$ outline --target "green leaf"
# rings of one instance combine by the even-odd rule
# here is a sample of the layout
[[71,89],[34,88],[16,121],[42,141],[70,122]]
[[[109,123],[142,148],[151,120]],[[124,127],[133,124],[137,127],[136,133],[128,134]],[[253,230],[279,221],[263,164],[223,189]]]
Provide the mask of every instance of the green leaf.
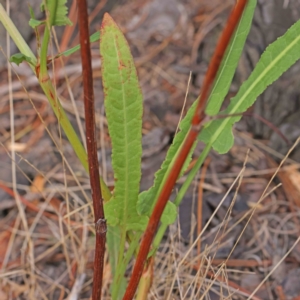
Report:
[[247,37],[250,30],[255,9],[257,2],[256,0],[249,0],[244,11],[237,28],[231,41],[227,49],[223,60],[219,70],[211,92],[205,112],[209,115],[215,115],[218,113],[226,95],[227,95],[229,89],[243,49]]
[[45,21],[41,21],[31,18],[29,21],[29,25],[33,28],[35,28],[39,26],[40,25],[45,23]]
[[109,260],[113,276],[115,275],[118,257],[118,250],[120,246],[120,231],[118,226],[114,227],[108,226],[107,235],[107,243],[109,256]]
[[[162,165],[160,170],[155,174],[155,178],[153,186],[149,190],[145,191],[140,194],[137,206],[137,210],[139,214],[144,215],[150,215],[155,204],[162,187],[167,177],[174,162],[175,158],[190,127],[191,121],[193,116],[197,101],[195,101],[185,117],[180,123],[179,127],[180,131],[178,132],[173,140],[173,142],[168,151],[165,159]],[[188,157],[182,169],[181,175],[187,167],[191,158],[194,148],[193,148]]]
[[[220,113],[225,115],[241,114],[247,110],[255,101],[258,96],[272,83],[276,80],[298,60],[300,59],[300,21],[298,21],[281,37],[271,44],[267,48],[261,57],[254,70],[247,80],[243,84],[235,97],[231,101],[227,109]],[[214,149],[220,153],[225,153],[232,147],[234,140],[232,132],[232,126],[241,119],[241,115],[237,116],[227,117],[213,121],[201,132],[200,139],[206,143],[211,143]]]
[[138,197],[141,174],[141,162],[142,148],[141,144],[142,134],[142,128],[143,98],[139,85],[136,71],[130,49],[126,40],[121,31],[107,12],[104,16],[101,31],[100,51],[102,62],[102,78],[105,96],[105,106],[108,123],[108,127],[112,144],[112,163],[115,179],[115,188],[113,197],[105,206],[105,212],[108,223],[112,226],[120,225],[127,230],[144,230],[148,219],[138,215],[136,209],[136,204]]
[[31,18],[34,19],[35,19],[35,14],[33,9],[31,5],[29,4],[28,3],[29,9],[29,13]]
[[[249,0],[249,1],[240,21],[237,29],[226,52],[212,90],[208,105],[206,109],[206,113],[211,114],[216,114],[219,110],[222,103],[229,89],[239,59],[252,21],[256,0]],[[201,154],[196,164],[189,173],[185,182],[174,200],[174,207],[179,207],[180,203],[195,175],[198,171],[203,161],[208,154],[211,146],[206,146],[204,150]],[[167,224],[162,223],[157,233],[153,242],[151,255],[156,252],[157,249],[160,244],[166,229],[167,229]],[[192,107],[187,114],[191,114]],[[190,121],[186,124],[189,125]]]
[[[149,192],[150,190],[140,193],[139,195],[137,207],[141,209],[137,211],[141,214],[141,210],[143,214],[145,214],[150,215],[152,210],[151,204],[152,206],[153,204],[153,199],[149,197]],[[162,224],[169,225],[175,222],[175,221],[177,217],[177,209],[173,202],[169,201],[168,201],[166,206],[163,212],[161,219]]]
[[31,58],[21,53],[17,53],[11,56],[9,61],[14,63],[18,65],[23,62],[25,61],[32,65],[33,65],[33,63]]
[[[72,23],[68,17],[67,18],[68,10],[68,9],[66,5],[67,1],[68,0],[45,0],[46,2],[46,7],[49,9],[53,7],[55,8],[54,11],[50,11],[50,15],[55,14],[53,19],[51,16],[52,21],[50,25],[53,26],[59,26],[72,25]],[[41,5],[41,11],[45,11],[45,8],[44,1]],[[57,2],[56,6],[55,3],[55,2]]]
[[[242,50],[244,46],[247,34],[248,34],[257,1],[255,0],[249,0],[247,4],[244,12],[240,20],[236,31],[235,31],[227,50],[222,61],[221,66],[214,83],[208,105],[206,109],[206,113],[214,115],[219,111],[221,104],[225,97],[229,89],[231,81],[238,63]],[[179,206],[191,183],[192,183],[193,179],[198,172],[204,160],[207,156],[211,148],[212,144],[208,143],[197,160],[177,194],[173,204]],[[204,126],[206,127],[210,124],[206,124]]]
[[[244,45],[245,41],[250,29],[256,3],[256,0],[250,0],[240,21],[237,29],[231,41],[231,43],[226,53],[213,88],[206,112],[209,114],[216,114],[219,110],[222,103],[228,91]],[[148,191],[140,193],[138,204],[138,212],[141,214],[145,214],[150,215],[157,196],[172,164],[172,160],[175,156],[187,133],[190,125],[194,109],[194,105],[189,111],[186,117],[179,126],[181,130],[176,136],[173,143],[168,152],[166,159],[163,164],[161,169],[156,173],[154,185]],[[185,170],[190,160],[188,159],[183,170]]]
[[[80,45],[79,44],[55,56],[57,58],[63,55],[64,56],[66,57],[74,53],[80,49]],[[96,32],[90,36],[90,43],[92,43],[98,41],[100,38],[100,31],[98,31]]]
[[169,201],[168,201],[166,206],[161,217],[161,223],[167,225],[173,224],[175,221],[177,217],[177,208],[175,204],[173,202]]

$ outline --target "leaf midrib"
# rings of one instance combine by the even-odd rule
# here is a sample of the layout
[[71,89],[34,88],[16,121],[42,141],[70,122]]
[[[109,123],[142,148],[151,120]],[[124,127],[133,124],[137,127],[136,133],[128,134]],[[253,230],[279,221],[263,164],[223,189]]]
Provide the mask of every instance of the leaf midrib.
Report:
[[[289,46],[276,57],[269,66],[267,66],[263,72],[258,76],[245,92],[237,103],[232,109],[229,113],[234,114],[238,109],[241,105],[246,97],[250,94],[262,78],[266,77],[265,76],[282,57],[299,41],[300,37],[300,35],[290,43]],[[213,144],[223,130],[230,121],[230,118],[225,118],[222,123],[222,126],[221,126],[217,129],[213,135],[212,139],[210,139],[209,144]]]
[[[126,164],[125,172],[124,177],[125,175],[125,190],[124,192],[125,196],[123,201],[124,205],[123,214],[123,219],[122,217],[123,224],[127,224],[127,220],[128,212],[127,214],[128,207],[127,202],[129,198],[128,195],[128,166],[129,168],[128,159],[128,146],[127,139],[128,137],[126,128],[128,127],[124,125],[124,131],[125,145],[124,145],[126,149],[125,154],[126,157],[125,162],[126,160],[125,166]],[[124,124],[127,124],[126,111],[126,102],[125,97],[124,84],[121,84],[122,88],[122,94],[123,110]],[[118,48],[115,35],[114,36],[114,45],[118,60],[118,66],[120,65],[120,61],[121,61],[118,50],[120,48]],[[122,83],[124,83],[122,73],[122,72],[118,67],[119,74],[122,80]]]

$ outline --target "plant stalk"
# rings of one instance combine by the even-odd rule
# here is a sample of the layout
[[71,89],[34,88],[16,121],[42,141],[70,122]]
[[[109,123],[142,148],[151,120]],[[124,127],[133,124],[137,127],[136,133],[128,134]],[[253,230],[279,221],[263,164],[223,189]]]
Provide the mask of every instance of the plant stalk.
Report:
[[[45,80],[44,82],[39,79],[39,83],[45,94],[57,118],[76,154],[85,170],[88,172],[88,163],[86,151],[78,137],[67,116],[57,96],[54,87],[48,75],[44,76]],[[35,67],[41,67],[37,63],[37,59],[21,35],[16,27],[7,14],[0,2],[0,20],[18,48],[20,52],[28,57],[30,57],[32,64],[29,64],[32,70],[37,76]],[[111,194],[109,189],[105,183],[102,178],[100,178],[101,186],[103,194],[104,200],[109,201],[111,197]],[[46,69],[47,57],[44,64]],[[47,51],[45,51],[45,58],[47,55]],[[47,35],[46,38],[47,41]]]
[[[30,57],[33,64],[34,66],[37,62],[37,60],[34,54],[28,45],[24,40],[22,36],[10,18],[7,14],[5,9],[4,8],[0,2],[0,20],[14,42],[20,51],[22,53],[28,57]],[[29,66],[33,69],[34,73],[35,71],[32,65]]]
[[139,285],[137,293],[136,300],[147,300],[150,289],[152,284],[153,278],[154,259],[153,255],[152,257],[148,259],[147,263],[145,266]]
[[213,56],[204,80],[200,98],[194,115],[190,129],[177,156],[176,157],[175,162],[161,191],[150,218],[144,235],[141,244],[140,248],[132,273],[129,283],[124,296],[122,300],[132,300],[137,289],[150,248],[154,235],[156,231],[162,214],[188,154],[202,128],[203,121],[205,120],[205,109],[208,97],[215,78],[228,45],[247,3],[247,0],[239,0],[231,13],[217,45],[215,52]]
[[97,154],[97,145],[95,135],[96,128],[95,123],[94,97],[93,86],[93,81],[91,61],[91,55],[89,33],[89,24],[88,19],[87,4],[86,0],[77,0],[81,53],[82,65],[83,73],[82,71],[84,94],[85,117],[86,125],[86,139],[88,158],[90,180],[93,203],[94,211],[94,218],[96,233],[96,241],[95,250],[94,269],[93,282],[92,299],[97,300],[101,299],[101,295],[103,276],[105,247],[107,226],[106,225],[106,220],[104,215],[103,200],[100,184],[99,166]]
[[40,58],[40,71],[37,75],[40,82],[45,82],[49,78],[47,66],[47,61],[48,47],[50,39],[50,31],[54,21],[56,13],[58,0],[54,0],[49,2],[48,6],[45,7],[45,11],[47,16],[46,21],[47,19],[46,23],[43,39],[41,47]]

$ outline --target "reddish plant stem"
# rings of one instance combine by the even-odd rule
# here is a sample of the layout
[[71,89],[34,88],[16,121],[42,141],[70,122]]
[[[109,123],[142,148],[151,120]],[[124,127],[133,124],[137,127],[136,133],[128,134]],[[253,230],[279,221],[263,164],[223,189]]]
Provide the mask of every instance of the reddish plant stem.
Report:
[[219,68],[227,47],[247,3],[247,0],[239,0],[231,13],[217,45],[215,52],[211,60],[203,85],[201,94],[190,129],[184,141],[179,153],[162,189],[150,218],[144,235],[142,239],[141,244],[129,283],[124,296],[122,300],[132,300],[136,291],[150,248],[153,238],[158,226],[161,216],[173,189],[183,165],[201,129],[205,116],[205,108],[208,96]]
[[232,11],[229,17],[226,25],[219,40],[212,58],[205,77],[201,92],[201,94],[192,122],[192,124],[197,126],[203,120],[204,116],[204,112],[206,105],[207,99],[215,78],[218,71],[223,58],[227,47],[234,32],[242,14],[247,3],[247,0],[238,0],[237,4]]
[[80,39],[81,50],[83,86],[84,90],[85,122],[86,120],[86,138],[89,169],[91,189],[94,212],[96,235],[93,282],[92,299],[97,300],[101,299],[101,294],[103,275],[106,234],[107,229],[104,214],[103,201],[100,183],[99,167],[97,155],[97,146],[95,136],[95,117],[94,104],[93,81],[91,61],[91,54],[89,36],[89,28],[87,8],[87,4],[86,0],[77,0],[78,10],[78,15]]

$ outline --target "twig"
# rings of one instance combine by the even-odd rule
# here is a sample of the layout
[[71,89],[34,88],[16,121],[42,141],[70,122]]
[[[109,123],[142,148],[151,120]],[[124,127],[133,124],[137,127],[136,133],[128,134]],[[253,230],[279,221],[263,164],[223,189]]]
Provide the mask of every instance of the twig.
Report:
[[86,139],[88,158],[89,170],[92,196],[93,202],[95,223],[96,235],[93,284],[92,300],[97,300],[101,299],[101,294],[103,275],[106,234],[107,229],[104,215],[103,200],[100,185],[99,167],[97,155],[97,148],[95,136],[95,118],[94,103],[93,82],[91,60],[91,54],[89,36],[89,26],[86,0],[77,0],[78,10],[79,31],[80,35],[81,54],[83,73],[84,101],[85,111],[86,133]]

